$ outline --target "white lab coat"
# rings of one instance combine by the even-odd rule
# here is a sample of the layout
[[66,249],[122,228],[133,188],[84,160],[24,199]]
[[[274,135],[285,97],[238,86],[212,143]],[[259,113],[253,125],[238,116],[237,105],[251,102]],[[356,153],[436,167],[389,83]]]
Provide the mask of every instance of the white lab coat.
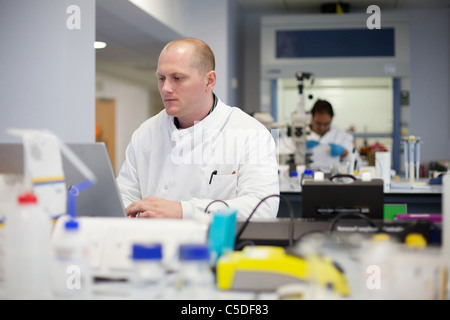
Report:
[[[309,156],[312,163],[310,164],[312,169],[318,169],[329,172],[335,169],[337,170],[340,164],[348,161],[353,151],[354,145],[354,139],[351,134],[335,127],[331,126],[328,132],[325,133],[322,137],[316,133],[312,131],[307,135],[307,140],[314,140],[319,142],[320,144],[312,149],[308,149]],[[331,155],[329,143],[332,143],[340,145],[348,151],[348,155],[341,161],[340,156],[333,156]]]
[[[213,112],[190,128],[176,129],[173,117],[168,115],[165,110],[146,121],[134,132],[126,151],[126,158],[117,178],[118,184],[125,206],[148,196],[153,196],[175,201],[181,201],[184,218],[192,218],[198,215],[203,215],[207,206],[209,212],[225,206],[219,201],[210,204],[213,200],[223,200],[232,208],[238,209],[237,219],[246,219],[264,197],[275,194],[279,196],[279,182],[274,140],[267,129],[259,122],[238,108],[227,106],[220,99]],[[270,197],[259,206],[251,218],[275,218],[278,211],[279,197]]]

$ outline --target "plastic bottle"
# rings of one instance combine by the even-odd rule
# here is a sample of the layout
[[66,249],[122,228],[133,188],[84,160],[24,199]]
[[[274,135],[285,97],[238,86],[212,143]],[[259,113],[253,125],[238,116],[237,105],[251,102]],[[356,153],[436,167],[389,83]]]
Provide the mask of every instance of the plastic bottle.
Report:
[[205,244],[181,244],[179,248],[179,268],[176,283],[177,291],[176,298],[193,300],[198,299],[214,299],[215,293],[215,283],[211,267],[209,247]]
[[399,251],[395,258],[395,264],[394,275],[395,283],[394,290],[397,299],[406,300],[433,300],[444,299],[445,295],[442,291],[445,287],[442,282],[442,264],[440,248],[432,246],[427,247],[427,241],[423,235],[418,233],[410,233],[405,238],[405,242]]
[[314,179],[314,171],[311,169],[305,169],[302,177],[302,185],[303,185],[305,181],[313,181]]
[[87,257],[87,248],[84,244],[80,232],[80,226],[78,221],[73,218],[69,218],[64,224],[63,236],[59,238],[57,243],[54,244],[53,248],[52,271],[52,289],[56,298],[67,299],[86,299],[90,297],[91,285],[91,275],[89,271]]
[[298,191],[300,188],[300,183],[297,171],[292,171],[291,173],[290,171],[289,183],[290,189],[293,191]]
[[166,281],[165,282],[166,273],[162,261],[162,245],[158,243],[153,244],[134,244],[132,248],[133,272],[131,277],[133,296],[137,299],[160,299],[164,298]]
[[43,210],[39,204],[36,196],[32,193],[27,192],[18,196],[17,207],[7,214],[5,225],[5,285],[6,299],[52,299],[50,281],[50,250],[51,220],[49,214]]
[[393,271],[395,264],[395,258],[398,254],[398,243],[392,239],[388,234],[383,233],[379,233],[372,236],[371,240],[364,244],[361,253],[361,284],[359,298],[366,300],[377,300],[396,299],[396,294],[394,290],[394,282]]

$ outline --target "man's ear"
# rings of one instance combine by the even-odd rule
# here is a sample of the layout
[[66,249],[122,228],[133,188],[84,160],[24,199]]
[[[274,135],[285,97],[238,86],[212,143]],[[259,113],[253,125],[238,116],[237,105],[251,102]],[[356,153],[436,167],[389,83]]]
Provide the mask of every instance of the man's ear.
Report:
[[216,75],[215,71],[212,70],[208,72],[207,71],[206,78],[207,81],[205,90],[209,92],[212,92],[215,86],[216,82]]

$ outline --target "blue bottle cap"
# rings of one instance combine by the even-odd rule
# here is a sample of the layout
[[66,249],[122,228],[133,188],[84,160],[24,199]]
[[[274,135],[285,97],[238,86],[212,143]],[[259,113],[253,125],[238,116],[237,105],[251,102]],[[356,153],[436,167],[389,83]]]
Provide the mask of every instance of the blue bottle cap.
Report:
[[290,177],[298,177],[298,175],[297,171],[292,171],[294,172],[290,172]]
[[311,169],[305,169],[304,171],[304,175],[314,175],[314,171]]
[[210,254],[209,247],[205,244],[181,244],[179,248],[179,259],[182,260],[187,261],[187,260],[191,261],[196,260],[208,260],[208,262],[210,258]]
[[134,244],[132,248],[132,259],[135,260],[153,260],[162,259],[162,245],[158,243],[154,244],[149,244],[145,245],[141,244]]
[[74,219],[71,219],[65,222],[65,230],[70,231],[74,231],[78,230],[79,226],[79,222]]

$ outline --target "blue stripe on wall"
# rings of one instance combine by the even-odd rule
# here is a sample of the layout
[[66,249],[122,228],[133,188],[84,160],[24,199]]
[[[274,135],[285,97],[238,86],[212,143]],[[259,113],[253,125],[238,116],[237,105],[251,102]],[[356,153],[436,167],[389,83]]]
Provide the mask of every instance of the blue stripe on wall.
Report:
[[306,58],[329,57],[391,57],[395,56],[395,33],[393,28],[384,28],[382,29],[345,29],[323,30],[284,30],[276,32],[276,58]]

